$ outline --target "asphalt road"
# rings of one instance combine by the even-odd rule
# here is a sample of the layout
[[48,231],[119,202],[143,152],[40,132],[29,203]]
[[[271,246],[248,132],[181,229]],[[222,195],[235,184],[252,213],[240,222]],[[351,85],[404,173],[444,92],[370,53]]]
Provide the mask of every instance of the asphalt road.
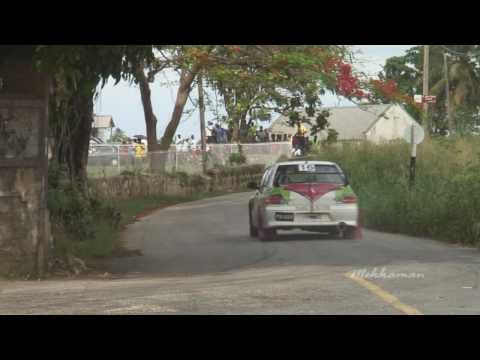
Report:
[[[0,282],[0,314],[480,314],[480,254],[478,250],[424,239],[364,230],[364,237],[360,240],[342,240],[328,238],[305,232],[281,232],[278,240],[266,243],[249,237],[247,209],[248,192],[207,199],[160,210],[131,225],[124,233],[123,239],[130,248],[142,250],[143,256],[112,259],[106,266],[114,277],[100,279]],[[362,269],[369,272],[373,277],[361,273]]]

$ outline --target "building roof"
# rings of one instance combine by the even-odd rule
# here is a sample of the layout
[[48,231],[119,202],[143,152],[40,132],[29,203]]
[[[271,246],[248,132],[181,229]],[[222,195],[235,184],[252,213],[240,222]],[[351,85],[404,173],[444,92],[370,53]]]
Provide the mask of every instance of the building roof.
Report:
[[[329,128],[335,129],[338,133],[338,140],[344,140],[363,139],[366,131],[393,105],[388,104],[384,105],[361,105],[357,107],[337,107],[323,108],[331,113],[328,118]],[[288,125],[288,118],[282,115],[273,122],[270,128],[270,132],[278,134],[289,134],[293,135],[296,131],[296,129]],[[307,130],[311,129],[309,124],[303,124]],[[315,119],[313,116],[312,123],[315,123]]]
[[104,116],[98,115],[94,115],[94,122],[93,127],[96,128],[111,128],[115,127],[114,120],[113,122],[113,117],[108,115]]

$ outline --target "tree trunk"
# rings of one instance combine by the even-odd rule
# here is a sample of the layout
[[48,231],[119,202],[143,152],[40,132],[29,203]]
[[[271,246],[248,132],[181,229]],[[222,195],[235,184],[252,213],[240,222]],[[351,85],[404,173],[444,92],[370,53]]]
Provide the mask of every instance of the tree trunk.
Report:
[[[69,94],[64,93],[62,81],[54,83],[54,94],[52,97],[50,117],[50,125],[51,133],[54,138],[53,161],[61,165],[66,165],[70,177],[86,195],[87,185],[87,173],[88,155],[93,118],[93,95],[98,82],[92,80],[92,87],[90,92],[73,91]],[[56,105],[55,97],[62,100],[59,106]]]
[[145,77],[143,62],[137,70],[136,77],[138,81],[141,95],[142,105],[143,105],[146,128],[148,147],[148,151],[152,151],[158,149],[157,130],[157,119],[153,112],[153,108],[151,100],[151,92],[148,80],[146,76]]
[[165,131],[160,144],[159,149],[162,150],[168,150],[170,146],[181,119],[186,102],[187,102],[193,81],[199,70],[199,66],[194,66],[192,70],[182,70],[180,78],[180,85],[178,89],[177,94],[175,106],[169,123]]
[[247,112],[243,112],[240,119],[240,133],[243,134],[244,134],[244,136],[240,136],[240,142],[245,142],[248,135],[247,132],[247,124],[246,120]]
[[233,120],[233,126],[232,139],[232,143],[238,143],[240,140],[240,134],[239,121],[239,117],[235,117],[231,120]]
[[73,103],[75,113],[79,114],[78,123],[71,133],[70,142],[70,160],[69,167],[71,175],[78,183],[81,188],[85,190],[87,185],[87,173],[88,155],[90,139],[92,129],[93,115],[93,96],[91,95],[76,94]]
[[227,89],[225,89],[223,95],[226,110],[228,117],[232,122],[232,137],[231,139],[232,143],[237,143],[241,141],[240,132],[241,127],[240,126],[240,122],[241,116],[236,109],[237,105],[235,96]]

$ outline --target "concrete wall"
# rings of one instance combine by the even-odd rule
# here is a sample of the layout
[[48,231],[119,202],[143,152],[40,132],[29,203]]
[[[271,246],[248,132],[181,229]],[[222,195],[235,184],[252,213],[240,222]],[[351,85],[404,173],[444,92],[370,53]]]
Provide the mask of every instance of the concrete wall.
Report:
[[[35,169],[31,168],[8,169],[0,168],[0,251],[1,255],[0,259],[7,261],[6,258],[15,269],[22,272],[28,273],[33,271],[35,267],[37,250],[39,243],[39,235],[41,231],[39,207],[41,207],[41,199],[39,195],[42,190],[42,178]],[[4,263],[4,267],[2,272],[9,272]]]
[[172,195],[173,196],[188,196],[197,193],[204,193],[222,191],[236,191],[246,189],[248,182],[253,181],[259,182],[263,174],[263,169],[258,168],[256,171],[249,170],[241,171],[228,175],[219,173],[208,176],[198,175],[188,177],[170,176],[162,174],[150,175],[120,176],[96,179],[90,179],[89,184],[92,195],[103,200],[122,200],[152,196]]
[[45,198],[47,182],[46,175],[47,162],[46,153],[46,126],[48,114],[48,79],[34,70],[29,62],[5,61],[0,66],[0,77],[3,81],[3,87],[0,91],[0,273],[7,273],[14,269],[23,273],[35,273],[43,269],[48,249],[48,240],[46,220],[46,203]]
[[[201,153],[192,150],[188,151],[171,151],[155,151],[149,153],[151,170],[156,171],[183,171],[189,173],[198,173],[202,172]],[[265,143],[242,144],[242,150],[247,159],[247,164],[257,164],[270,165],[276,162],[282,156],[291,156],[291,143],[287,142],[271,142]],[[230,154],[238,152],[238,144],[207,144],[208,151],[207,156],[207,168],[212,168],[218,165],[224,166],[228,164]]]

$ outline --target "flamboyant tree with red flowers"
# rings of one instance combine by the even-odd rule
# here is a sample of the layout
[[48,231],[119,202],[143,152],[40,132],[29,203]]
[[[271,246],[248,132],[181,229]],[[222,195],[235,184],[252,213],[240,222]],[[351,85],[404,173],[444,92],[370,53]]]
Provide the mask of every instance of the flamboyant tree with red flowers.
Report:
[[233,140],[242,140],[249,121],[267,119],[272,111],[289,116],[291,125],[300,127],[302,123],[310,123],[313,133],[325,129],[328,125],[328,113],[320,110],[320,97],[328,91],[342,96],[354,102],[414,102],[399,91],[395,83],[363,78],[354,73],[353,67],[349,60],[349,48],[342,46],[310,45],[276,46],[235,45],[222,48],[221,56],[229,61],[218,62],[208,69],[207,75],[210,85],[221,95],[233,132]]
[[413,98],[399,89],[397,83],[393,80],[386,80],[363,78],[358,77],[352,73],[352,65],[344,62],[340,59],[336,58],[331,58],[328,62],[328,69],[337,73],[337,93],[351,100],[365,100],[371,103],[385,102],[398,103],[402,103],[414,106],[419,106],[415,103]]
[[147,69],[147,76],[140,66],[136,74],[136,78],[142,91],[142,100],[144,104],[147,123],[147,134],[156,139],[156,120],[151,107],[149,84],[157,71],[170,68],[176,70],[180,75],[176,101],[171,118],[167,125],[159,148],[163,150],[168,149],[180,122],[189,95],[200,74],[208,81],[208,86],[219,94],[228,117],[228,122],[232,130],[234,140],[239,141],[244,139],[249,122],[259,119],[267,119],[272,112],[288,115],[292,126],[300,126],[301,122],[311,123],[313,131],[323,130],[328,124],[325,112],[318,111],[321,105],[319,97],[329,91],[343,96],[353,101],[360,101],[366,99],[371,102],[384,101],[386,97],[396,101],[401,100],[396,91],[391,91],[389,86],[359,78],[354,72],[350,61],[350,52],[347,46],[321,45],[174,45],[161,47],[160,55]]

